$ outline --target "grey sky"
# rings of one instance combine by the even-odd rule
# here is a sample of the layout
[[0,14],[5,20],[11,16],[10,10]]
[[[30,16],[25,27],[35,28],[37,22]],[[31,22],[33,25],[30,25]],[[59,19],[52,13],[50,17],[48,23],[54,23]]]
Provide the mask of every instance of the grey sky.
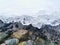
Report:
[[23,14],[28,15],[33,15],[39,12],[40,10],[44,10],[48,12],[49,13],[56,11],[59,12],[60,10],[60,0],[0,0],[0,15],[25,15]]

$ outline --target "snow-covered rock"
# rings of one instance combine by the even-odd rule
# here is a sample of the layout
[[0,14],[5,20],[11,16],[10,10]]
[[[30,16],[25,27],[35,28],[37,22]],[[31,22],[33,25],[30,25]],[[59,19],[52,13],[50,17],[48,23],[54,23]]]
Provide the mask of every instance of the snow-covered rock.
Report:
[[40,28],[42,25],[46,24],[50,25],[55,26],[60,24],[60,17],[52,15],[43,15],[33,16],[24,15],[20,16],[12,16],[8,17],[4,16],[0,16],[1,18],[0,19],[4,21],[5,23],[14,22],[12,21],[17,22],[21,21],[20,22],[24,25],[28,25],[31,24],[36,27]]

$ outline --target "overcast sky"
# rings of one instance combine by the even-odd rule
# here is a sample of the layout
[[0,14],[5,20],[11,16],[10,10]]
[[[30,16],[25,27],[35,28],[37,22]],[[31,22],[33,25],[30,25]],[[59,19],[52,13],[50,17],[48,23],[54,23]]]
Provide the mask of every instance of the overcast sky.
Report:
[[0,0],[0,15],[9,15],[7,16],[14,15],[32,15],[36,14],[41,10],[47,11],[49,13],[55,12],[55,11],[59,12],[60,10],[60,0]]

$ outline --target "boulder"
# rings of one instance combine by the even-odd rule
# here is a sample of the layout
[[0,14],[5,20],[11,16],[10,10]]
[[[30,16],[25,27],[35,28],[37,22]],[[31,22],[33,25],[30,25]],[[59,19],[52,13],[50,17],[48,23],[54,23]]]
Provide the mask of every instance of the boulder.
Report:
[[7,38],[8,34],[4,33],[0,33],[0,43],[5,42],[3,41]]
[[19,30],[13,33],[12,36],[13,38],[22,39],[23,39],[28,36],[28,31],[26,30],[20,29],[22,30]]
[[54,45],[54,42],[53,41],[45,40],[41,38],[37,37],[37,41],[36,39],[35,43],[36,41],[36,45]]
[[14,38],[12,39],[6,40],[5,43],[7,45],[17,45],[19,41],[18,39]]
[[7,45],[4,43],[0,44],[3,45]]
[[23,42],[21,42],[17,45],[26,45],[26,42],[24,40]]
[[30,40],[26,41],[24,41],[19,43],[18,45],[36,45],[34,41]]

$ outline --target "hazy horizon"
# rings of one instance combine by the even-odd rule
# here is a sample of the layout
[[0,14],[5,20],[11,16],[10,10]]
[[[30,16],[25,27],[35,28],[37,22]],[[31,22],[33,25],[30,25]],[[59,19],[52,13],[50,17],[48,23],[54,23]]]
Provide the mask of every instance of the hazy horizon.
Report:
[[60,14],[60,8],[59,3],[60,5],[60,0],[0,0],[0,15],[4,15],[2,16],[6,15],[5,16],[9,15],[7,16],[16,15],[20,15],[18,16],[23,15],[35,15],[40,13],[49,14],[49,16],[52,12],[52,14],[55,13],[56,15],[56,12],[59,16]]

